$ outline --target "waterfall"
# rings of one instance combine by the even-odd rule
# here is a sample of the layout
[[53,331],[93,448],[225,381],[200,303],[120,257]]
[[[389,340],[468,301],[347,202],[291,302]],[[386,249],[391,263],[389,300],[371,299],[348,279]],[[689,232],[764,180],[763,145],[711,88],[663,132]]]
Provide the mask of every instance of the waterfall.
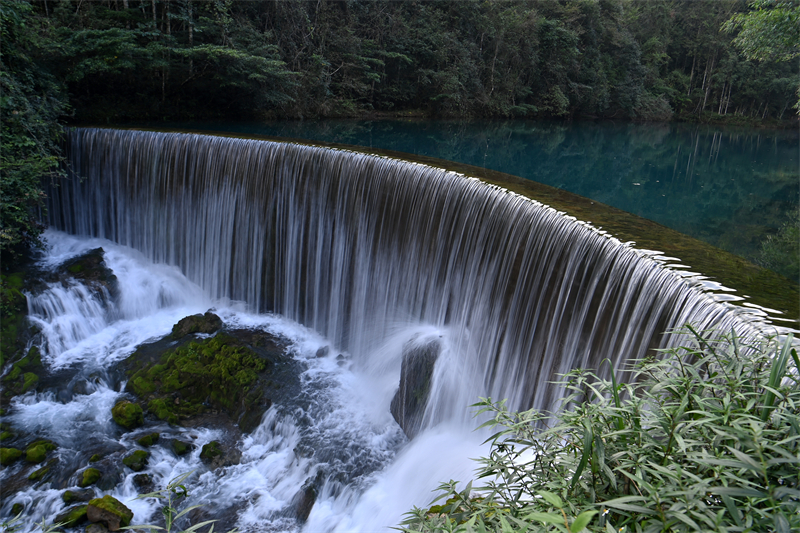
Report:
[[720,304],[653,258],[547,206],[476,179],[421,164],[347,150],[219,136],[104,129],[72,129],[68,135],[66,151],[70,177],[49,192],[49,223],[69,233],[105,238],[137,249],[154,262],[174,265],[212,297],[245,302],[253,311],[279,313],[321,333],[362,362],[403,325],[426,324],[445,330],[453,347],[448,364],[457,365],[466,382],[431,406],[430,420],[449,416],[447,412],[472,403],[478,394],[509,399],[510,407],[553,407],[555,391],[545,383],[576,367],[599,368],[605,358],[620,370],[627,361],[644,356],[650,350],[674,345],[680,337],[666,332],[690,322],[698,329],[747,329],[729,305]]

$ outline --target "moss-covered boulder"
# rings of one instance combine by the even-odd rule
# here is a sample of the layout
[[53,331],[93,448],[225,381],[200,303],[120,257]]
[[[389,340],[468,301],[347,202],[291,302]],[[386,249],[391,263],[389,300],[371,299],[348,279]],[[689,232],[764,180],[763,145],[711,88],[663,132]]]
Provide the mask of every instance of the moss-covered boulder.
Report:
[[94,498],[95,498],[95,492],[91,489],[84,489],[82,490],[68,490],[62,493],[62,499],[64,503],[68,505],[72,503],[79,502],[87,502]]
[[42,439],[41,440],[37,440],[31,443],[26,447],[25,456],[26,461],[37,464],[43,462],[46,458],[47,453],[56,449],[57,445],[51,441]]
[[78,486],[84,488],[94,484],[102,478],[102,474],[99,469],[93,468],[87,468],[82,474],[79,479]]
[[203,446],[200,455],[200,459],[204,462],[208,464],[213,462],[223,455],[223,452],[220,443],[217,441],[211,441]]
[[53,521],[60,524],[68,528],[75,527],[88,520],[87,514],[89,505],[83,504],[71,507],[56,516]]
[[11,464],[21,458],[23,454],[21,450],[14,448],[0,448],[0,465],[7,466]]
[[222,327],[222,322],[219,316],[209,311],[204,314],[198,314],[185,317],[172,327],[172,336],[175,340],[190,334],[199,333],[210,334],[219,331]]
[[133,516],[133,512],[123,504],[108,494],[102,498],[97,498],[92,500],[88,503],[87,516],[90,521],[96,523],[102,523],[111,531],[116,531],[123,527],[130,525]]
[[147,402],[148,411],[160,419],[175,424],[183,420],[208,412],[222,411],[237,423],[245,418],[245,414],[256,411],[257,424],[270,404],[264,396],[264,388],[259,385],[259,381],[266,382],[273,363],[269,359],[262,357],[240,340],[225,333],[220,333],[212,338],[193,340],[178,347],[164,351],[157,357],[137,360],[136,353],[128,360],[129,389],[140,398]]
[[147,465],[149,460],[150,454],[149,452],[142,450],[137,450],[132,453],[124,458],[123,459],[123,464],[131,469],[136,472],[139,472],[144,469]]
[[12,505],[11,512],[11,517],[15,517],[21,514],[24,509],[24,505],[18,502]]
[[101,460],[102,459],[102,455],[98,454],[93,454],[89,459],[89,463],[93,463]]
[[189,453],[194,449],[194,445],[190,443],[176,439],[172,439],[170,443],[171,447],[173,451],[176,455],[181,456],[185,455]]
[[1,379],[5,390],[2,396],[7,400],[12,397],[22,394],[35,389],[39,382],[39,374],[44,370],[41,361],[41,355],[37,347],[30,348],[25,356],[15,362],[8,373]]
[[57,459],[50,459],[46,465],[36,470],[29,474],[28,479],[33,482],[37,482],[44,481],[49,477],[53,468],[58,463]]
[[129,430],[142,426],[144,423],[144,414],[141,406],[135,403],[125,400],[124,400],[117,403],[112,409],[112,416],[115,422],[121,426]]
[[137,443],[141,446],[145,447],[149,447],[153,445],[158,441],[160,437],[160,433],[154,432],[156,433],[151,433],[137,439]]

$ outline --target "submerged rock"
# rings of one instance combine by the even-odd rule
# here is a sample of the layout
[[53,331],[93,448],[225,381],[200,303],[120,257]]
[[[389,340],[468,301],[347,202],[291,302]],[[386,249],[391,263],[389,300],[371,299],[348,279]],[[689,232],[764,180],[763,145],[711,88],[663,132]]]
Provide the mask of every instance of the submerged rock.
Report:
[[399,389],[391,401],[390,411],[409,439],[413,439],[420,431],[424,413],[427,403],[433,374],[434,366],[442,348],[441,343],[438,339],[422,344],[413,339],[404,348],[402,360],[400,384]]
[[91,522],[104,524],[110,531],[116,531],[123,527],[130,525],[133,516],[133,512],[123,504],[108,494],[102,498],[97,498],[90,501],[88,505],[87,514],[88,518]]
[[62,495],[62,499],[64,503],[68,505],[74,502],[87,502],[94,498],[95,498],[95,492],[90,489],[84,489],[82,490],[69,490],[65,491]]

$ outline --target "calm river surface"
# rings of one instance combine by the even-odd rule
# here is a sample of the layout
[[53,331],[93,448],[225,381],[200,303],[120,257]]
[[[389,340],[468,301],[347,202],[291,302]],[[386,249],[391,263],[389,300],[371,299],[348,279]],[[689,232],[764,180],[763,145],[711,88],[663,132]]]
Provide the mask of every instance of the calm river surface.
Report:
[[797,210],[800,188],[798,145],[799,137],[797,130],[755,130],[679,124],[641,124],[598,122],[559,123],[534,121],[311,120],[262,123],[202,123],[192,128],[315,140],[394,150],[460,162],[512,174],[569,191],[649,219],[753,261],[757,260],[764,239],[790,220],[790,213]]

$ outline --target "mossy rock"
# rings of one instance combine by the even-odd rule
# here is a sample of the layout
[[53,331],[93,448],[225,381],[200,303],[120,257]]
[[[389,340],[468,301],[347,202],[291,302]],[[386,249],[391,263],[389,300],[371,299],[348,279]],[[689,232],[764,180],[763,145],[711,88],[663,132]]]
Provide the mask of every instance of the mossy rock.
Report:
[[171,447],[174,453],[179,456],[185,455],[189,453],[194,449],[194,445],[190,443],[182,441],[178,439],[172,439],[171,443]]
[[51,471],[52,467],[59,462],[55,459],[50,459],[46,465],[36,470],[29,475],[28,479],[33,482],[37,482],[45,480],[45,479]]
[[96,483],[102,477],[102,473],[98,469],[94,468],[88,468],[83,471],[81,478],[78,483],[78,487],[84,488],[92,485]]
[[26,448],[25,453],[27,461],[33,463],[40,463],[44,461],[48,452],[57,449],[57,445],[52,441],[45,439],[39,439],[30,443]]
[[112,409],[112,416],[115,422],[121,426],[129,430],[134,429],[143,425],[144,421],[143,411],[140,405],[126,400],[124,400],[117,403]]
[[3,431],[0,435],[0,441],[10,440],[14,438],[15,436],[14,432],[8,431]]
[[12,505],[11,512],[11,517],[15,517],[21,514],[24,510],[24,505],[20,503],[16,503]]
[[62,499],[64,503],[68,505],[74,502],[87,502],[94,498],[95,498],[95,492],[91,489],[85,489],[83,490],[69,490],[65,491],[62,495]]
[[104,252],[103,248],[97,248],[89,251],[62,264],[60,269],[60,279],[69,278],[80,280],[85,285],[97,292],[103,289],[109,294],[115,294],[117,290],[117,278],[107,266],[104,259]]
[[153,445],[158,441],[160,437],[159,433],[155,432],[144,436],[139,438],[136,442],[141,446],[145,447],[149,447]]
[[7,466],[11,464],[21,458],[23,454],[21,450],[14,448],[0,448],[0,465]]
[[185,317],[172,327],[172,336],[175,340],[190,334],[199,333],[210,334],[222,329],[222,322],[219,316],[209,311],[204,314],[198,314]]
[[4,396],[8,398],[22,394],[35,389],[39,381],[39,377],[37,373],[42,371],[41,355],[37,347],[32,347],[25,356],[15,362],[8,374],[1,379],[6,389]]
[[203,446],[200,455],[200,459],[205,462],[208,463],[212,462],[223,454],[220,443],[217,441],[211,441]]
[[64,527],[69,528],[77,526],[88,520],[87,514],[88,508],[88,504],[83,504],[74,506],[59,514],[54,519],[54,523],[60,523]]
[[99,454],[93,454],[89,459],[89,463],[93,463],[101,460],[102,458],[103,457]]
[[184,419],[210,411],[223,411],[236,421],[256,405],[265,410],[261,404],[265,403],[257,383],[261,374],[269,372],[272,364],[236,338],[224,333],[220,333],[211,338],[192,341],[176,348],[166,350],[148,364],[132,363],[133,368],[128,371],[130,388],[134,394],[147,401],[148,411],[160,419],[175,425]]
[[147,466],[150,455],[150,453],[146,451],[142,450],[136,450],[131,454],[122,459],[123,464],[131,469],[136,472],[140,472],[142,470]]
[[130,525],[134,513],[118,500],[109,495],[103,497],[91,500],[88,504],[88,517],[91,522],[103,522],[110,531],[115,531],[122,527]]

